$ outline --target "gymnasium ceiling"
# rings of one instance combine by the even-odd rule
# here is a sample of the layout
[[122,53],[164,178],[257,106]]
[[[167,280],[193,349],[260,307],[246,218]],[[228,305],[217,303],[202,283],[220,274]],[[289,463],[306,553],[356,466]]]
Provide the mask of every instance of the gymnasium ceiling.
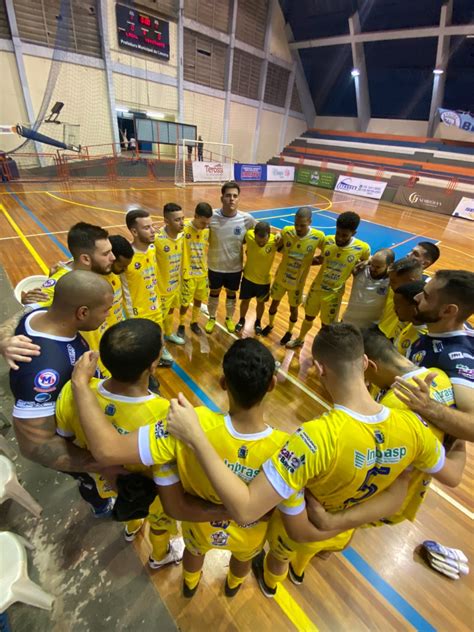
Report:
[[[295,41],[345,35],[349,35],[348,18],[358,10],[363,33],[396,29],[413,29],[413,37],[405,40],[385,40],[364,43],[372,118],[404,118],[420,120],[428,120],[438,38],[416,38],[416,29],[439,25],[442,0],[280,0],[285,19],[291,28]],[[300,55],[317,114],[328,116],[357,116],[354,82],[350,74],[353,64],[350,44],[300,49]],[[451,37],[443,107],[474,111],[474,38]],[[452,24],[474,24],[474,0],[453,0]]]

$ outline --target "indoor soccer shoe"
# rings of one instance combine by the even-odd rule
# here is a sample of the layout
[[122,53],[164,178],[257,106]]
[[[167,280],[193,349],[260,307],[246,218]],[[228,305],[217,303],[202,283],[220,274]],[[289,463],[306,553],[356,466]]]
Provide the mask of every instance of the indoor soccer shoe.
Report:
[[115,504],[115,498],[110,498],[104,503],[104,507],[96,508],[91,507],[92,514],[94,518],[107,518],[113,515],[112,514],[113,508]]
[[242,583],[239,584],[233,588],[230,587],[228,583],[228,578],[226,577],[224,589],[225,595],[230,598],[234,597],[239,591],[242,585]]
[[265,337],[269,335],[273,329],[273,326],[271,325],[266,325],[263,329],[261,335]]
[[200,579],[197,585],[193,588],[189,588],[185,581],[183,579],[183,587],[182,591],[185,598],[192,598],[196,592],[200,584]]
[[288,576],[291,582],[296,585],[300,585],[303,583],[304,579],[304,573],[303,571],[302,575],[297,575],[292,566],[290,562],[288,570]]
[[182,561],[185,546],[182,538],[176,538],[175,540],[171,541],[168,548],[168,552],[165,557],[160,560],[156,560],[150,556],[148,562],[150,569],[157,570],[165,566],[173,563],[178,564]]
[[185,343],[185,339],[181,337],[177,334],[172,333],[172,334],[168,336],[164,336],[165,341],[178,345],[184,345]]
[[284,346],[291,340],[292,334],[291,332],[287,331],[281,339],[280,341],[280,345]]
[[277,589],[269,587],[265,582],[264,577],[264,567],[265,551],[261,551],[259,554],[252,559],[252,570],[257,580],[259,586],[263,594],[268,598],[274,598]]
[[229,333],[234,333],[236,330],[236,326],[232,319],[227,317],[225,319],[225,324],[227,329]]
[[183,325],[179,325],[177,329],[177,336],[183,339],[185,338],[185,326]]
[[171,367],[174,361],[173,357],[170,353],[166,348],[167,347],[163,347],[160,359],[158,366],[161,367]]
[[285,345],[287,349],[295,349],[303,346],[304,342],[302,339],[297,338],[295,339],[290,341],[285,344],[287,345]]
[[140,531],[143,525],[143,522],[135,531],[131,532],[128,531],[127,526],[125,526],[124,533],[124,538],[127,542],[131,542],[134,541],[137,535]]
[[215,327],[216,323],[216,319],[214,318],[209,318],[209,319],[205,326],[205,332],[209,334],[211,334],[213,331]]
[[241,318],[237,324],[235,326],[235,331],[236,333],[240,333],[244,327],[245,325],[245,319],[243,318]]
[[465,554],[461,550],[453,548],[446,547],[442,545],[435,541],[425,540],[422,545],[427,552],[434,555],[435,554],[444,558],[449,559],[455,560],[466,564],[468,563],[468,559]]
[[197,335],[202,335],[202,331],[198,323],[196,322],[190,324],[190,328],[193,333]]
[[254,330],[256,335],[259,336],[263,335],[263,332],[260,321],[255,321],[254,326]]

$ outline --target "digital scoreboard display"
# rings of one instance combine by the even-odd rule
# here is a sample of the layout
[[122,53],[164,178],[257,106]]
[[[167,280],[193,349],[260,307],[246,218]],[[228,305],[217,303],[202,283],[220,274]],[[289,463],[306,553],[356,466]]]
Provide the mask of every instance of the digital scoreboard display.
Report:
[[128,6],[116,4],[116,17],[118,33],[118,42],[120,47],[133,51],[150,55],[161,60],[168,61],[170,57],[169,30],[169,22],[144,13]]

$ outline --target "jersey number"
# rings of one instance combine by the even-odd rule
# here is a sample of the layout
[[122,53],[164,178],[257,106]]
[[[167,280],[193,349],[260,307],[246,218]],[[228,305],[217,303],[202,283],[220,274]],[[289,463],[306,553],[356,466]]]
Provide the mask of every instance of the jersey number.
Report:
[[354,497],[347,499],[344,503],[344,507],[352,503],[357,503],[368,498],[374,494],[378,491],[378,487],[370,480],[374,477],[378,475],[388,475],[390,472],[390,467],[382,466],[375,466],[367,471],[366,477],[364,481],[357,491],[364,494],[358,497]]

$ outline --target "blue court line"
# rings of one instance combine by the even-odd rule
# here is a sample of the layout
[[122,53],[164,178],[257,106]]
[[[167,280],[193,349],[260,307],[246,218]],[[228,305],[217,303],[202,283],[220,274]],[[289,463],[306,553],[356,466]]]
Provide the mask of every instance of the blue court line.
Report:
[[414,608],[395,590],[382,578],[378,574],[351,546],[341,553],[345,558],[382,596],[417,630],[425,632],[436,632],[436,629]]
[[[435,628],[391,586],[351,547],[341,553],[349,562],[370,584],[373,588],[381,594],[392,607],[396,610],[416,629],[425,632],[436,632]],[[194,392],[205,405],[216,412],[222,412],[213,401],[180,366],[175,363],[171,368],[183,381],[190,390]]]
[[[50,230],[39,220],[31,209],[14,193],[10,191],[10,195],[23,209],[33,220],[47,235],[60,250],[64,253],[67,258],[72,257],[68,249],[53,235],[52,235]],[[8,191],[10,189],[7,187]]]

